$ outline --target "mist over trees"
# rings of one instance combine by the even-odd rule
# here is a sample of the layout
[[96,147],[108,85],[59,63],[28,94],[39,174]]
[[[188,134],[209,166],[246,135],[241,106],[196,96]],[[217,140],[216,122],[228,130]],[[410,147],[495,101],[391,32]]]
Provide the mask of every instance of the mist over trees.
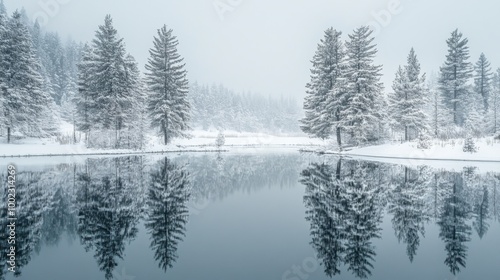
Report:
[[206,129],[228,130],[251,132],[286,133],[294,133],[299,132],[297,121],[301,115],[300,108],[296,101],[292,98],[287,98],[265,97],[260,95],[247,93],[236,93],[221,85],[201,85],[196,82],[191,85],[189,94],[189,98],[192,105],[192,111],[193,115],[192,126],[196,128]]

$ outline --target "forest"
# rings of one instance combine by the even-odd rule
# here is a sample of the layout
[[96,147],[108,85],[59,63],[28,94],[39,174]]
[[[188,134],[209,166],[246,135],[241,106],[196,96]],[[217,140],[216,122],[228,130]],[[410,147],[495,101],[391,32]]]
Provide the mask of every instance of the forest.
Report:
[[[494,136],[498,137],[500,114],[500,70],[492,70],[490,62],[483,53],[473,65],[469,54],[468,39],[458,30],[454,30],[446,41],[448,52],[437,77],[429,77],[422,72],[417,53],[413,48],[409,51],[406,64],[399,67],[391,88],[385,88],[381,80],[383,66],[374,62],[378,51],[371,30],[365,26],[357,28],[343,40],[341,31],[329,27],[325,32],[311,61],[310,81],[307,85],[302,110],[297,99],[284,95],[266,96],[248,92],[236,92],[220,84],[207,85],[187,80],[188,66],[177,49],[179,43],[173,31],[165,25],[157,30],[152,42],[147,64],[142,66],[127,52],[125,41],[114,26],[112,17],[107,14],[102,25],[98,25],[93,41],[82,43],[69,40],[63,42],[57,33],[44,31],[37,22],[32,22],[23,10],[8,14],[2,1],[0,7],[0,94],[0,136],[7,143],[28,138],[54,138],[62,144],[83,143],[86,147],[143,150],[153,135],[166,146],[175,138],[191,138],[191,131],[196,130],[234,131],[241,132],[263,132],[273,134],[302,135],[323,139],[335,139],[338,147],[375,145],[393,140],[418,142],[419,149],[430,149],[432,139],[464,139],[464,151],[476,152],[475,139]],[[61,127],[71,127],[72,133],[62,132]]]

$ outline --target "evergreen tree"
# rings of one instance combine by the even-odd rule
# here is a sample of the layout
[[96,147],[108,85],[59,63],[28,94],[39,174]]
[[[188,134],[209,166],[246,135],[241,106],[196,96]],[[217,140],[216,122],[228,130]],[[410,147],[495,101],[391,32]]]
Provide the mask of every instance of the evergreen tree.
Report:
[[44,127],[43,122],[49,119],[51,125],[56,122],[50,118],[53,114],[48,109],[52,101],[48,95],[42,91],[43,80],[40,74],[40,64],[36,57],[29,31],[22,21],[20,13],[16,11],[7,23],[6,30],[2,39],[5,43],[2,47],[2,59],[0,71],[2,101],[3,119],[3,127],[7,129],[7,139],[9,143],[12,131],[16,131],[26,136],[45,136],[47,132],[43,130]]
[[95,57],[94,64],[95,73],[93,78],[96,85],[97,94],[95,102],[97,106],[97,112],[99,116],[98,121],[103,129],[114,129],[115,133],[115,147],[118,148],[120,139],[119,133],[126,123],[127,114],[132,107],[133,101],[133,97],[131,90],[126,61],[125,45],[122,38],[118,38],[117,30],[113,27],[111,16],[107,14],[104,25],[101,25],[96,33],[96,37],[92,42]]
[[482,98],[484,105],[485,110],[488,110],[488,103],[491,90],[491,82],[492,76],[491,69],[491,65],[484,54],[485,53],[481,53],[479,59],[476,63],[475,68],[474,83],[474,87],[475,93],[479,94]]
[[[341,78],[344,66],[345,52],[343,43],[341,40],[341,32],[337,31],[332,28],[328,28],[325,32],[324,38],[319,43],[315,54],[312,61],[313,66],[311,70],[311,81],[306,85],[307,89],[307,95],[304,102],[305,118],[301,120],[301,128],[305,133],[318,138],[325,139],[331,136],[333,124],[332,122],[340,118],[340,105],[343,101],[340,97],[341,92],[334,89]],[[336,125],[336,134],[340,146],[341,142],[340,137],[340,126]]]
[[462,96],[469,94],[467,88],[469,80],[472,76],[472,66],[470,62],[468,62],[469,57],[468,38],[461,38],[464,36],[457,30],[452,32],[451,37],[447,40],[448,50],[444,64],[440,69],[440,77],[439,84],[447,105],[453,113],[453,123],[456,125],[462,125],[464,120],[464,106]]
[[[127,131],[132,121],[136,116],[135,105],[137,101],[140,81],[136,63],[131,56],[126,54],[123,39],[119,38],[116,30],[113,26],[111,16],[107,15],[105,19],[104,25],[99,26],[91,46],[84,47],[81,62],[78,66],[80,73],[78,79],[78,95],[75,99],[77,114],[77,125],[79,129],[87,132],[87,145],[96,146],[109,146],[107,138],[114,138],[112,146],[116,148],[121,147],[127,144]],[[91,130],[100,130],[99,134],[95,134],[92,139],[89,134]],[[113,131],[113,136],[106,134]]]
[[413,135],[415,136],[427,129],[428,117],[424,111],[426,103],[425,73],[420,77],[420,64],[412,47],[408,59],[408,63],[403,70],[400,66],[393,84],[393,91],[389,96],[389,111],[390,117],[393,122],[393,128],[404,130],[405,142],[411,139],[411,133],[410,129],[414,131]]
[[374,65],[374,58],[377,52],[376,46],[373,42],[372,32],[366,25],[357,29],[349,36],[350,40],[346,43],[347,51],[347,67],[346,71],[347,83],[347,106],[344,113],[346,126],[346,129],[355,144],[359,144],[375,140],[379,138],[379,131],[384,109],[382,106],[385,102],[382,92],[383,86],[380,81],[382,66],[378,65]]
[[94,67],[94,54],[92,49],[87,43],[83,48],[81,61],[78,65],[78,92],[74,97],[73,103],[74,102],[76,109],[76,126],[78,130],[86,132],[87,142],[90,135],[90,131],[95,123],[96,112],[97,106],[95,102],[97,98],[96,95],[95,85],[93,81]]
[[493,89],[489,97],[488,118],[488,123],[489,131],[493,133],[493,134],[497,134],[500,130],[500,68],[494,73],[493,82]]
[[165,145],[169,143],[173,137],[183,137],[188,136],[184,133],[190,128],[188,122],[190,119],[190,106],[187,95],[188,91],[188,82],[184,68],[183,60],[177,51],[178,40],[172,34],[172,29],[168,30],[165,24],[158,32],[158,36],[154,38],[154,46],[150,51],[150,57],[146,66],[146,84],[148,88],[147,109],[150,114],[152,128],[157,128],[164,138]]

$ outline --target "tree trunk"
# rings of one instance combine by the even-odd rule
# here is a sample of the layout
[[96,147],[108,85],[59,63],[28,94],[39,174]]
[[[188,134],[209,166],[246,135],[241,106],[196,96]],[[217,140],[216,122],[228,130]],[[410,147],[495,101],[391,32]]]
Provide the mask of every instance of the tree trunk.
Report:
[[405,126],[405,141],[406,141],[410,140],[408,138],[408,126]]
[[338,123],[340,120],[339,112],[337,110],[336,115],[336,119],[337,123],[336,132],[337,141],[339,148],[340,150],[341,148],[342,143],[341,138],[341,129],[339,125],[338,127]]
[[10,127],[7,127],[7,143],[10,143],[11,129]]
[[168,143],[168,134],[167,129],[164,125],[164,144],[167,145]]

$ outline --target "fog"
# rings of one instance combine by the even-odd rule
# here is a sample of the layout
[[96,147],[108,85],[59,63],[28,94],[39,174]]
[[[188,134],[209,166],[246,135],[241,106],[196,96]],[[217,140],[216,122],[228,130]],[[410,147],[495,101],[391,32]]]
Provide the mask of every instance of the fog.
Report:
[[258,1],[254,0],[197,0],[183,1],[161,0],[137,1],[125,0],[4,0],[9,13],[24,6],[29,17],[36,19],[49,31],[57,31],[64,38],[70,37],[83,42],[91,40],[98,25],[102,24],[106,14],[111,14],[119,34],[126,41],[127,49],[138,61],[143,70],[156,30],[164,24],[173,29],[180,42],[179,51],[185,59],[189,80],[204,83],[221,83],[237,91],[250,91],[263,94],[303,97],[309,77],[310,61],[325,29],[331,27],[343,31],[345,40],[354,28],[367,24],[374,27],[379,51],[376,61],[383,66],[385,90],[390,90],[393,78],[399,64],[403,64],[411,47],[415,48],[424,72],[438,71],[444,59],[447,50],[445,41],[456,27],[468,37],[472,63],[477,60],[480,53],[484,52],[494,68],[500,66],[500,41],[496,32],[500,19],[497,14],[500,9],[498,1],[467,1],[447,0],[443,1],[369,0],[319,0],[315,1],[295,0]]

